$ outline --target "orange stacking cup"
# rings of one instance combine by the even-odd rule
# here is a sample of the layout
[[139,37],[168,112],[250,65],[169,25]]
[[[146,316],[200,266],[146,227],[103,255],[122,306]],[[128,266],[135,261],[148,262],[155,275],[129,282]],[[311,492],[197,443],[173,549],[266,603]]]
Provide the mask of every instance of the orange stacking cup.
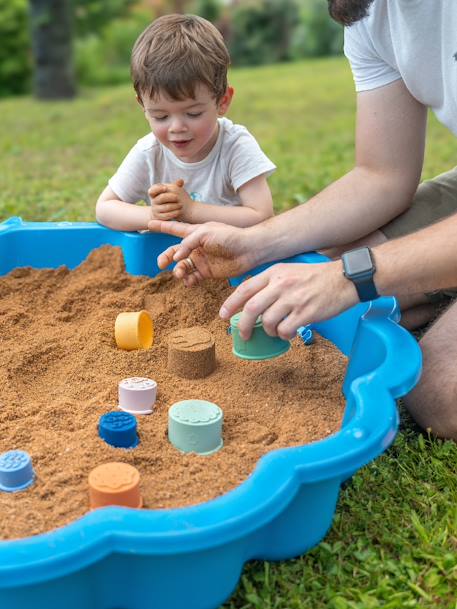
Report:
[[100,465],[92,470],[89,475],[89,496],[91,509],[112,505],[136,508],[141,508],[143,503],[139,488],[140,478],[140,474],[136,468],[128,464],[120,462],[112,462]]
[[118,347],[125,350],[144,349],[150,348],[153,342],[153,322],[148,312],[144,310],[136,312],[123,312],[118,315],[115,322],[115,339]]

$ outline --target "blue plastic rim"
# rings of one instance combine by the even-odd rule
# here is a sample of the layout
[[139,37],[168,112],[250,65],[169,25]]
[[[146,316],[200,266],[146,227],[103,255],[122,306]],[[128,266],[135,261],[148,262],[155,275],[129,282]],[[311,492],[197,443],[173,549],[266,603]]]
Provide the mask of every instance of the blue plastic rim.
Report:
[[308,325],[304,326],[298,327],[297,334],[301,339],[305,345],[310,345],[314,343],[314,334],[311,325]]
[[[331,526],[341,482],[384,451],[394,439],[398,426],[396,399],[410,391],[418,380],[421,368],[421,352],[415,339],[398,324],[399,311],[394,298],[382,298],[367,305],[359,305],[330,320],[313,325],[313,329],[336,345],[349,359],[343,387],[346,407],[342,430],[323,440],[304,446],[273,451],[261,458],[249,478],[231,492],[201,505],[169,510],[132,510],[116,507],[98,509],[66,527],[32,538],[0,542],[0,608],[5,609],[27,609],[38,606],[48,609],[61,609],[63,600],[67,609],[216,609],[228,598],[236,586],[244,563],[250,559],[281,560],[302,554],[320,542]],[[179,240],[162,235],[115,232],[92,223],[24,223],[16,217],[0,225],[0,275],[18,267],[55,268],[63,264],[73,268],[82,262],[93,249],[105,244],[118,245],[123,250],[127,271],[132,274],[156,275],[156,255]],[[287,262],[313,263],[327,261],[323,256],[311,253],[290,258]],[[129,573],[129,585],[125,586],[125,573]],[[266,265],[249,273],[260,272]]]
[[137,446],[139,442],[137,431],[137,421],[134,416],[126,412],[115,411],[107,413],[101,416],[99,422],[99,435],[105,442],[115,447],[124,448],[133,448]]
[[0,455],[0,490],[7,492],[16,492],[24,490],[31,486],[34,482],[35,476],[30,455],[26,452],[21,450],[11,450]]

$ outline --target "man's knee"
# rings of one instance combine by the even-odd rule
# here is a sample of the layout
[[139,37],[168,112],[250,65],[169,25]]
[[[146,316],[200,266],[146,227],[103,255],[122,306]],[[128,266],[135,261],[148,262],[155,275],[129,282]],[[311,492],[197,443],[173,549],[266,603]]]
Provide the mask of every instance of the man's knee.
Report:
[[436,342],[426,335],[421,343],[424,364],[423,373],[418,385],[406,396],[404,401],[406,406],[413,417],[420,426],[431,431],[436,436],[457,440],[457,376],[452,363],[445,356],[446,352],[440,349],[440,341]]
[[457,416],[455,399],[450,400],[448,395],[439,392],[439,388],[434,388],[437,390],[422,391],[423,387],[419,386],[403,399],[408,410],[416,422],[425,430],[429,431],[434,435],[438,437],[457,440]]

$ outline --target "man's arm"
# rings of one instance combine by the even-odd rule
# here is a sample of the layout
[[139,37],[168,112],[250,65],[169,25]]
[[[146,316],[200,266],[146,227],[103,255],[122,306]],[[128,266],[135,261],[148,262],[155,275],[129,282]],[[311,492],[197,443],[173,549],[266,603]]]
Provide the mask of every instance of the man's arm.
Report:
[[419,183],[423,162],[427,109],[410,95],[403,82],[399,80],[384,87],[357,94],[356,152],[354,169],[325,189],[306,203],[273,218],[250,230],[249,240],[259,248],[259,262],[283,258],[299,252],[315,250],[349,243],[374,231],[407,209],[410,204]]
[[377,269],[374,277],[379,293],[386,295],[390,294],[401,295],[430,292],[436,290],[457,287],[457,214],[453,214],[441,221],[409,235],[385,243],[373,249]]
[[122,201],[108,185],[102,193],[99,198],[96,205],[96,219],[101,224],[115,230],[126,231],[130,231],[147,230],[151,215],[150,207],[132,204]]
[[[343,276],[342,264],[339,260],[325,264],[278,264],[242,283],[222,305],[220,314],[223,319],[229,319],[234,313],[243,310],[239,325],[240,334],[245,339],[249,338],[256,319],[261,314],[266,333],[286,339],[292,338],[300,326],[327,319],[343,311],[359,301],[355,287],[352,282]],[[445,220],[399,239],[387,242],[373,249],[376,268],[374,279],[378,293],[382,295],[401,295],[421,293],[442,288],[451,288],[457,286],[457,213]]]

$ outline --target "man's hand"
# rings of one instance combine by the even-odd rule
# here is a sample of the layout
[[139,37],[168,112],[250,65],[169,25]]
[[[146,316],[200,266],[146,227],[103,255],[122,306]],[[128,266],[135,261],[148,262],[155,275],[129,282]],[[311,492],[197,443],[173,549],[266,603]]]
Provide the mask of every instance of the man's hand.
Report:
[[219,315],[224,319],[228,319],[239,310],[243,311],[239,324],[240,335],[245,340],[249,339],[257,317],[262,314],[263,325],[268,335],[278,336],[286,340],[293,338],[300,326],[330,318],[359,302],[353,283],[343,276],[341,261],[327,263],[315,264],[283,263],[274,265],[265,271],[243,282],[222,305]]
[[[162,269],[177,261],[174,271],[175,276],[179,279],[183,279],[186,286],[191,286],[209,278],[224,278],[237,276],[257,265],[256,253],[257,249],[253,244],[253,240],[250,234],[250,229],[243,229],[222,224],[211,222],[200,225],[192,225],[179,222],[162,222],[153,219],[148,225],[149,231],[162,232],[183,237],[183,241],[177,245],[171,246],[158,256],[158,266]],[[192,264],[191,269],[186,259],[191,258]]]
[[153,185],[147,192],[151,198],[151,219],[160,220],[171,220],[176,219],[189,220],[191,207],[194,203],[184,188],[184,180],[179,179],[174,183],[162,183]]

